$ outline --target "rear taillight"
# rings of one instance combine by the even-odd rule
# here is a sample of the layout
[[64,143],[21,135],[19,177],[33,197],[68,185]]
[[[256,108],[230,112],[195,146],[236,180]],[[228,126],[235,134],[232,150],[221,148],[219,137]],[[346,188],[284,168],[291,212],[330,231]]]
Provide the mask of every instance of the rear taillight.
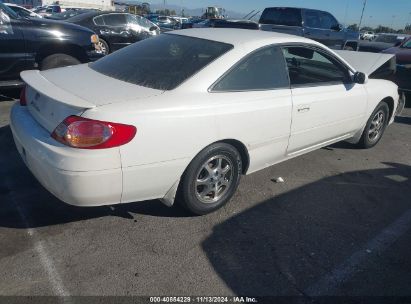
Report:
[[21,106],[25,106],[27,105],[26,92],[26,86],[24,86],[21,91],[20,94],[20,104]]
[[131,141],[134,137],[137,131],[136,127],[129,125],[95,120],[74,116],[68,116],[63,122],[58,125],[51,135],[53,138],[61,143],[71,147],[85,149],[100,149],[116,147],[123,145]]

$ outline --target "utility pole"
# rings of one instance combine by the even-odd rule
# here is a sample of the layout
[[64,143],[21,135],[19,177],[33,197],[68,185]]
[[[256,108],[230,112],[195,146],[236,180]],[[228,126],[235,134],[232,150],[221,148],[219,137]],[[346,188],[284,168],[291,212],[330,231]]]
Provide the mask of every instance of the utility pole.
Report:
[[391,24],[390,29],[393,29],[394,20],[396,16],[397,15],[392,15],[392,20]]
[[363,5],[361,16],[359,24],[359,31],[361,28],[362,21],[364,13],[364,12],[367,2],[367,0],[364,0]]

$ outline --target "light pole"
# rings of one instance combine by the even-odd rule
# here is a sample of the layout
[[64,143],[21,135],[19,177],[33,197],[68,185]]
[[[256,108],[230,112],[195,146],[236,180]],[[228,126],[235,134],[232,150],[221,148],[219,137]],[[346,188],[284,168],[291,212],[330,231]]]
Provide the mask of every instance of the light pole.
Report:
[[364,13],[364,12],[367,2],[367,0],[364,0],[363,5],[361,16],[358,28],[359,28],[360,31],[361,28],[362,21]]
[[394,20],[396,16],[397,15],[392,15],[392,20],[391,24],[390,29],[393,29]]

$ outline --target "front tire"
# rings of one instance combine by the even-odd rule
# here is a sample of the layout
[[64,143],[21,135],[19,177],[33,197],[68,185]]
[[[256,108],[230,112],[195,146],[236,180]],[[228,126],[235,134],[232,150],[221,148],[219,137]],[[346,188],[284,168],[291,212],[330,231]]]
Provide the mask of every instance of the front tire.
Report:
[[210,213],[220,208],[226,204],[234,194],[238,186],[240,180],[242,169],[242,161],[239,153],[233,146],[223,143],[217,143],[207,147],[203,150],[195,157],[187,168],[180,183],[178,197],[178,202],[185,208],[195,215],[202,215]]
[[101,51],[104,55],[108,55],[110,52],[110,48],[107,42],[103,39],[99,38],[99,40],[98,45]]
[[380,140],[388,124],[389,118],[389,108],[386,102],[380,102],[369,118],[365,127],[361,138],[358,144],[361,148],[370,148],[375,146]]

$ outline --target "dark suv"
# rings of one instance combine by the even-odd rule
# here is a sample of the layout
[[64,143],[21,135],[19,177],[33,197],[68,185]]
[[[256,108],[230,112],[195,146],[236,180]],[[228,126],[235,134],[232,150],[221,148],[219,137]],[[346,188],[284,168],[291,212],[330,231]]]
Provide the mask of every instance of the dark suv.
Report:
[[264,9],[259,21],[261,30],[280,32],[290,34],[301,36],[315,40],[331,48],[336,49],[357,50],[359,42],[359,33],[345,29],[336,19],[333,15],[324,11],[303,8],[281,7],[272,7]]
[[96,49],[98,38],[93,31],[77,25],[37,18],[21,17],[2,3],[0,3],[0,89],[16,87],[22,85],[19,75],[21,71],[29,69],[46,69],[88,62],[93,61],[103,56]]

